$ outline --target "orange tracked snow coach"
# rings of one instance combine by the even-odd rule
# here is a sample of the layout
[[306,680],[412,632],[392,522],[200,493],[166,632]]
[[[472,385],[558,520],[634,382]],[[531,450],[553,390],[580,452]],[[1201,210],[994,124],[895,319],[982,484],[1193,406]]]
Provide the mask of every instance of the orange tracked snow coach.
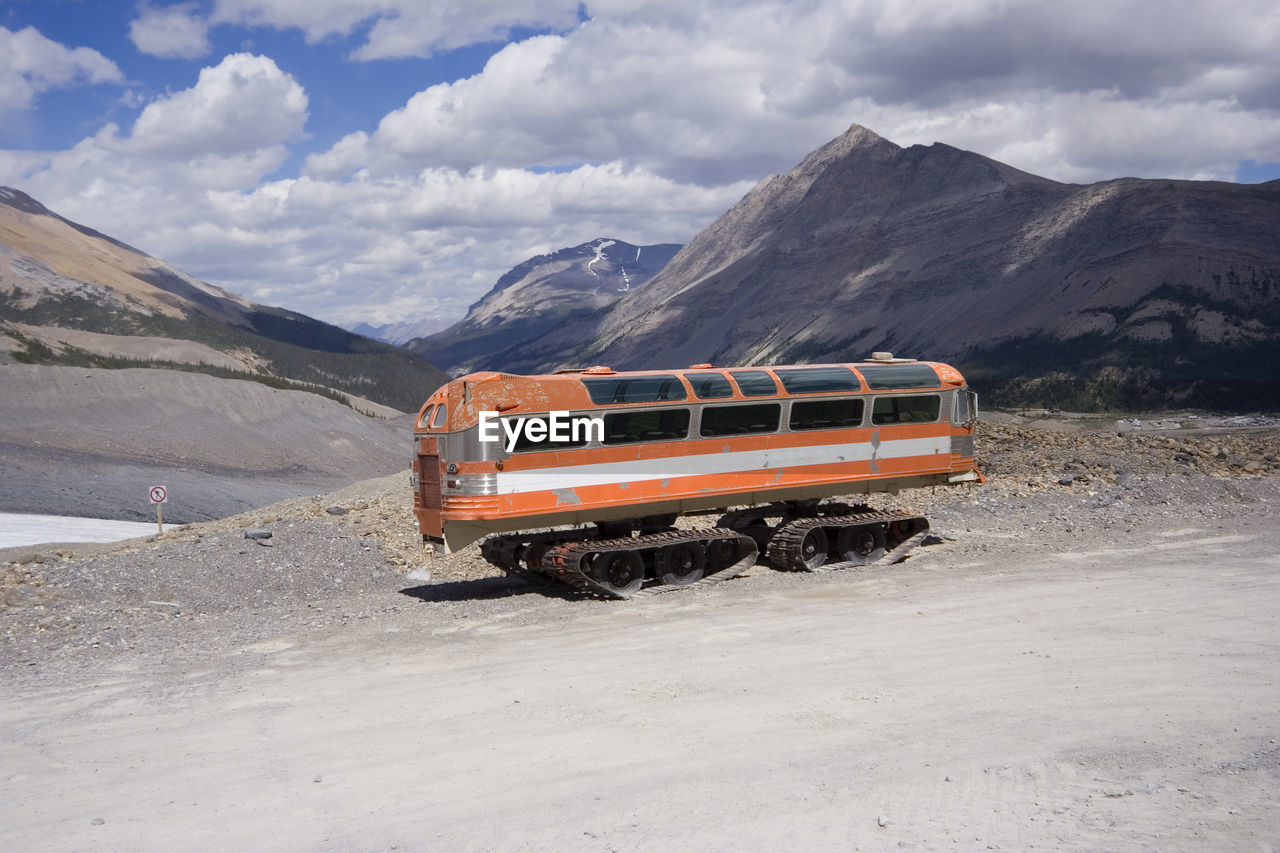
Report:
[[[977,398],[954,367],[875,353],[867,363],[727,368],[695,365],[686,370],[617,372],[603,366],[529,377],[483,371],[453,380],[432,394],[415,421],[412,478],[414,510],[424,542],[447,554],[480,540],[483,557],[508,573],[552,577],[599,596],[623,598],[732,577],[751,567],[762,552],[776,569],[812,571],[895,559],[923,537],[929,522],[911,513],[822,501],[829,497],[983,481],[973,458]],[[722,514],[716,525],[698,529],[675,528],[677,516]]]

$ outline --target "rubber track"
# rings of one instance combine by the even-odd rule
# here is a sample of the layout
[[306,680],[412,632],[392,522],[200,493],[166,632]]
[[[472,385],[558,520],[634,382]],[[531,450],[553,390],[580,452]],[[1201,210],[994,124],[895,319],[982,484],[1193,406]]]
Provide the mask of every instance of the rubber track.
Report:
[[588,539],[594,535],[595,528],[588,528],[513,535],[503,534],[491,536],[480,543],[481,556],[488,562],[510,576],[515,576],[534,584],[546,586],[558,583],[557,578],[549,576],[540,570],[530,569],[522,561],[514,559],[517,549],[540,543],[551,545],[568,540],[579,540]]
[[[674,591],[709,586],[739,575],[755,564],[758,556],[755,542],[748,536],[723,528],[713,528],[702,530],[676,530],[633,537],[565,543],[551,548],[543,558],[542,571],[584,592],[607,599],[648,597]],[[584,570],[587,555],[614,550],[644,551],[687,542],[708,542],[719,539],[737,540],[744,555],[731,565],[690,584],[658,584],[646,587],[629,596],[622,596],[596,582]]]
[[[812,573],[822,573],[853,568],[866,568],[898,561],[927,535],[929,526],[926,518],[902,511],[887,510],[867,512],[841,516],[823,516],[795,519],[783,525],[775,534],[769,544],[768,557],[775,568],[785,571],[806,571]],[[885,554],[871,562],[846,561],[829,562],[813,569],[797,569],[790,566],[791,560],[799,561],[800,547],[806,534],[815,527],[830,527],[837,528],[903,520],[910,520],[924,526],[913,534],[892,547],[886,547]]]
[[[649,597],[679,590],[709,586],[740,575],[755,564],[758,556],[754,541],[749,536],[727,528],[713,528],[704,530],[682,531],[678,530],[605,540],[593,539],[593,529],[551,531],[533,534],[493,536],[481,543],[482,557],[506,573],[541,585],[564,583],[581,592],[605,599]],[[630,596],[620,596],[591,579],[583,569],[586,556],[600,551],[630,549],[643,550],[691,541],[709,541],[724,538],[737,539],[750,552],[728,567],[687,585],[659,584],[647,586]],[[928,534],[928,519],[902,511],[886,510],[864,512],[838,516],[819,516],[792,520],[779,529],[769,544],[768,552],[776,569],[796,571],[779,564],[784,547],[796,555],[806,533],[815,526],[838,528],[872,523],[911,520],[924,526],[915,533],[886,551],[881,557],[871,562],[839,561],[826,563],[808,572],[820,573],[888,564],[899,561]],[[538,543],[551,545],[538,569],[531,569],[513,558],[517,548]]]

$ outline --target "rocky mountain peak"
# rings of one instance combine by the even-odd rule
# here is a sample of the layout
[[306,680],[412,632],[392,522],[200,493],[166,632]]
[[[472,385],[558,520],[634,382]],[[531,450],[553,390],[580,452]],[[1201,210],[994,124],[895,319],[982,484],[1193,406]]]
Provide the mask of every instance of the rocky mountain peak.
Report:
[[5,186],[0,186],[0,204],[4,204],[22,212],[37,215],[50,215],[48,209],[42,204],[27,194],[17,189]]
[[455,374],[491,367],[504,348],[518,348],[540,340],[571,319],[603,309],[629,294],[637,292],[682,249],[678,244],[635,245],[615,238],[605,237],[529,258],[499,278],[492,289],[470,307],[465,318],[448,329],[407,343],[409,349]]
[[688,364],[795,363],[858,360],[877,349],[955,363],[972,378],[1003,390],[1007,402],[1095,406],[1154,406],[1192,402],[1226,409],[1277,403],[1261,367],[1280,355],[1280,198],[1269,185],[1122,178],[1089,185],[1064,184],[1028,173],[974,152],[939,143],[903,148],[857,125],[786,172],[762,182],[700,234],[643,290],[563,331],[558,340],[586,343],[533,348],[501,369],[528,371],[600,363],[622,370]]

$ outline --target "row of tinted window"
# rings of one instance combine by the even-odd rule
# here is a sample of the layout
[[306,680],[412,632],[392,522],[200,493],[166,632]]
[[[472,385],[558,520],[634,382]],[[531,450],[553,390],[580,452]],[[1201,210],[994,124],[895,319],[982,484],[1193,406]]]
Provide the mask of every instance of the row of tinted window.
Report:
[[[691,410],[680,408],[611,413],[604,416],[604,445],[684,439],[688,437]],[[782,414],[780,402],[707,407],[703,409],[699,431],[701,438],[777,432]],[[788,426],[791,431],[849,428],[861,425],[865,408],[864,398],[850,399],[798,401],[792,402]],[[929,396],[875,398],[871,424],[927,423],[937,421],[941,398]],[[523,425],[513,451],[517,452],[584,447],[587,442],[585,435],[565,441],[530,441]],[[534,417],[517,419],[521,421],[546,419]]]
[[[675,374],[652,376],[583,379],[593,402],[599,405],[683,400],[688,396]],[[781,368],[775,371],[787,392],[793,394],[826,393],[861,390],[856,375],[846,367]],[[938,386],[939,382],[933,370],[926,365],[880,365],[861,367],[862,374],[873,391]],[[727,398],[733,396],[732,386],[722,373],[684,373],[698,399]],[[777,393],[777,386],[770,374],[761,370],[729,370],[744,396],[770,396]],[[446,419],[446,406],[442,404],[427,409],[420,423],[434,429],[444,427]],[[620,423],[617,434],[636,435],[640,428],[632,429]],[[676,430],[655,428],[647,431],[669,433]],[[793,425],[792,429],[820,428]],[[907,422],[903,420],[887,420],[883,423]]]
[[[683,400],[687,398],[684,386],[675,374],[641,376],[587,377],[582,380],[593,403],[602,405]],[[698,399],[726,398],[733,396],[733,388],[724,374],[718,373],[684,373]],[[729,372],[744,396],[769,396],[777,393],[776,383],[767,372],[759,370],[735,370]]]
[[[645,376],[622,376],[582,379],[593,402],[598,405],[684,400],[688,397],[676,374]],[[858,377],[850,368],[839,366],[779,368],[774,371],[788,394],[856,392],[862,389]],[[861,372],[871,390],[939,387],[937,374],[927,364],[862,366]],[[733,386],[721,372],[688,372],[683,374],[698,399],[719,399],[733,396]],[[778,393],[777,383],[769,372],[756,369],[732,369],[727,371],[744,396],[772,396]]]

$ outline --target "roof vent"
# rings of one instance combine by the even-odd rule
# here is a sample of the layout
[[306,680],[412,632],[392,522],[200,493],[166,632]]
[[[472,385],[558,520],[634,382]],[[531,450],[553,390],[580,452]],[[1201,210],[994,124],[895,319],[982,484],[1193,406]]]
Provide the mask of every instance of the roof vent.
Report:
[[616,372],[609,367],[599,365],[590,367],[583,371],[584,374],[591,375],[611,375]]
[[712,369],[713,365],[709,363],[697,363],[689,366],[689,369]]
[[883,362],[890,362],[894,360],[894,355],[890,352],[879,351],[871,353],[870,361]]

